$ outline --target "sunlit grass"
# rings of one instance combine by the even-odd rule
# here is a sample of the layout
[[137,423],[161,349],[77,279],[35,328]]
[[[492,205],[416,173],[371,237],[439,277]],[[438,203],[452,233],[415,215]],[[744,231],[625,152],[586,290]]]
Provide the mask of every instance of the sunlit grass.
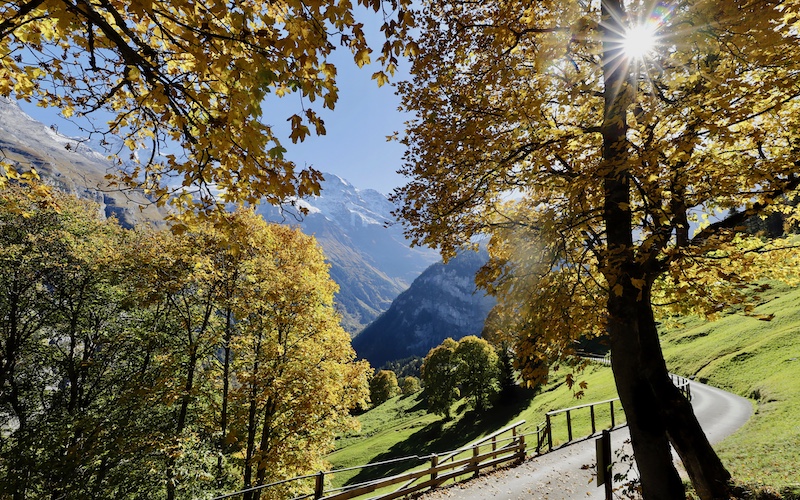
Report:
[[[750,398],[754,401],[755,415],[743,428],[716,446],[722,458],[738,482],[783,492],[787,498],[796,498],[800,493],[800,291],[776,287],[759,297],[760,306],[753,313],[764,315],[774,314],[772,321],[764,321],[737,313],[710,323],[696,318],[682,320],[681,326],[668,329],[661,338],[669,370]],[[337,469],[395,457],[439,453],[455,449],[516,421],[526,419],[522,432],[533,433],[548,411],[614,398],[616,393],[610,368],[593,365],[575,378],[589,383],[584,399],[577,400],[564,383],[565,369],[554,373],[549,384],[534,396],[521,390],[514,404],[479,413],[466,409],[463,401],[454,405],[452,421],[427,413],[422,395],[395,398],[360,416],[362,430],[339,439],[337,450],[328,457]],[[387,467],[377,467],[368,472],[354,471],[337,474],[332,483],[338,485],[403,472],[417,464],[408,463]],[[573,437],[585,436],[591,431],[587,409],[572,413]],[[554,447],[566,441],[566,417],[562,414],[553,419]],[[608,405],[603,405],[596,412],[597,431],[609,425]],[[535,435],[526,438],[529,454],[535,449]],[[616,403],[615,418],[618,423],[625,419]]]
[[[566,372],[564,368],[552,374],[550,383],[534,398],[533,391],[518,390],[516,400],[506,405],[500,405],[485,411],[477,412],[468,408],[463,400],[456,403],[453,407],[451,420],[427,413],[422,393],[409,397],[396,397],[360,416],[361,431],[341,437],[337,443],[337,450],[327,458],[338,469],[412,455],[426,456],[433,453],[442,454],[456,449],[510,424],[523,420],[527,421],[520,429],[520,433],[534,433],[538,424],[545,422],[545,413],[552,410],[580,405],[587,402],[609,399],[616,396],[611,370],[606,367],[594,365],[575,375],[576,379],[587,382],[588,388],[583,399],[576,399],[573,392],[564,383]],[[331,483],[335,486],[362,481],[399,473],[412,469],[421,462],[410,462],[337,473]],[[573,434],[576,439],[591,433],[588,409],[573,413]],[[564,443],[568,437],[564,414],[553,420],[554,447]],[[604,410],[599,408],[596,418],[598,432],[610,424],[607,404]],[[535,453],[536,435],[528,435],[525,440],[530,454]],[[616,417],[618,423],[625,420],[617,404]]]
[[756,486],[766,486],[789,495],[793,489],[795,495],[800,494],[800,290],[775,290],[761,295],[761,304],[753,313],[764,315],[774,314],[772,321],[763,321],[740,314],[729,315],[714,322],[689,321],[684,328],[670,331],[663,336],[665,357],[670,368],[679,373],[753,399],[756,413],[745,426],[718,446],[719,454],[738,482]]

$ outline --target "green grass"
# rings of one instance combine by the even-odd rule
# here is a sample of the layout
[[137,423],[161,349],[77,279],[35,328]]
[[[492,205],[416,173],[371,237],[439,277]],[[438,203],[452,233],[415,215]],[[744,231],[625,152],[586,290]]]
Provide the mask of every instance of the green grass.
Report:
[[664,353],[671,370],[749,398],[754,402],[755,414],[745,426],[718,446],[719,454],[737,481],[754,486],[766,486],[787,496],[800,495],[800,290],[776,290],[769,294],[763,294],[754,314],[775,316],[769,322],[738,314],[727,316],[713,322],[690,320],[681,328],[671,330],[663,336]]
[[[749,398],[754,402],[755,414],[743,428],[717,446],[721,457],[738,482],[783,493],[786,498],[800,498],[800,291],[776,287],[757,298],[759,305],[752,313],[766,317],[773,315],[770,322],[737,313],[709,322],[695,318],[682,320],[681,325],[670,327],[661,337],[669,370],[681,375],[688,376]],[[335,468],[343,468],[410,455],[425,455],[453,450],[518,420],[526,419],[523,432],[534,432],[547,411],[613,398],[616,394],[610,368],[592,366],[575,378],[588,382],[588,389],[583,399],[577,401],[564,383],[565,370],[552,374],[550,383],[537,394],[520,389],[513,404],[478,413],[466,408],[463,401],[454,406],[454,418],[448,421],[427,412],[422,395],[394,398],[359,417],[362,427],[359,432],[340,437],[336,451],[328,457]],[[408,470],[419,463],[405,463],[335,474],[333,485],[351,484]],[[589,434],[588,410],[573,413],[573,431],[575,437]],[[566,440],[566,417],[562,414],[553,420],[555,446]],[[608,409],[598,409],[598,429],[608,425]],[[527,441],[530,451],[536,444],[532,435]],[[624,419],[617,406],[617,421]]]
[[[535,432],[537,425],[544,421],[546,411],[579,405],[585,402],[608,399],[616,396],[610,369],[599,366],[591,366],[575,376],[577,380],[586,381],[589,386],[583,399],[577,400],[564,383],[565,371],[554,372],[550,382],[535,398],[533,391],[518,388],[513,402],[479,412],[469,409],[463,400],[453,406],[453,418],[449,420],[427,413],[422,393],[409,397],[396,397],[360,416],[361,430],[338,438],[336,450],[327,457],[335,469],[345,468],[413,455],[424,456],[434,453],[441,454],[454,450],[510,424],[525,419],[526,423],[520,430],[524,433]],[[411,461],[337,473],[332,480],[332,486],[356,483],[407,471],[423,463]],[[573,413],[573,437],[585,436],[591,432],[588,410]],[[567,434],[565,416],[561,415],[553,422],[555,446],[566,441]],[[597,411],[598,430],[608,426],[609,420],[608,409]],[[535,448],[535,435],[527,438],[529,450]],[[615,414],[618,422],[624,418],[618,408]]]

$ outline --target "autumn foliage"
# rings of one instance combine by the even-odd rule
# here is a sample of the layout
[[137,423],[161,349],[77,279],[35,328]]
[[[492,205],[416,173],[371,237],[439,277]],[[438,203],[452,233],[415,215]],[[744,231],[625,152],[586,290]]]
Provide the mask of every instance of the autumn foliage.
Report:
[[[508,319],[506,330],[526,377],[542,376],[541,363],[569,354],[581,336],[607,336],[618,390],[627,414],[645,498],[677,498],[685,495],[670,455],[670,442],[677,450],[701,499],[727,497],[729,476],[707,442],[687,402],[670,386],[659,344],[656,314],[697,312],[711,316],[732,305],[748,310],[743,291],[763,275],[795,279],[798,259],[793,239],[766,239],[747,231],[747,219],[781,213],[790,227],[797,219],[800,90],[797,85],[800,3],[739,0],[670,2],[630,0],[513,2],[495,1],[476,3],[429,0],[420,16],[419,54],[413,64],[411,81],[400,85],[405,110],[416,116],[409,124],[405,172],[412,180],[395,194],[410,234],[420,243],[439,246],[448,257],[461,245],[473,245],[479,235],[491,235],[491,262],[479,279],[500,298],[499,317]],[[652,50],[642,52],[626,49],[629,32],[651,32]]]
[[[318,194],[321,177],[315,168],[299,169],[285,156],[284,142],[300,142],[311,134],[324,135],[326,127],[317,110],[334,108],[338,97],[337,68],[328,60],[336,46],[352,53],[354,63],[360,67],[370,62],[372,50],[355,15],[356,6],[385,15],[383,29],[386,34],[403,33],[414,23],[406,0],[359,0],[355,6],[349,1],[314,0],[282,2],[260,0],[237,2],[203,2],[151,0],[68,1],[64,0],[30,0],[0,5],[0,95],[60,109],[65,118],[77,117],[87,133],[121,138],[124,146],[110,149],[120,167],[111,177],[125,187],[140,187],[157,203],[171,202],[184,208],[203,207],[234,201],[282,203],[288,196]],[[413,50],[395,38],[386,42],[377,58],[381,66],[372,76],[382,85],[395,70],[399,54]],[[30,165],[4,165],[0,183],[30,173]],[[272,110],[276,99],[292,97],[296,111],[279,115]],[[271,124],[286,121],[289,125],[288,137],[280,137]]]
[[[327,265],[315,240],[291,228],[267,224],[250,210],[241,210],[189,228],[179,236],[167,231],[124,231],[112,220],[98,220],[93,206],[59,194],[48,205],[35,202],[18,189],[0,192],[0,351],[0,415],[4,437],[0,443],[0,497],[33,498],[53,495],[72,498],[193,498],[215,492],[223,493],[325,468],[323,457],[332,447],[335,433],[357,425],[349,410],[366,402],[369,365],[358,362],[333,307],[334,283],[329,279]],[[289,490],[269,489],[260,498],[286,498]]]

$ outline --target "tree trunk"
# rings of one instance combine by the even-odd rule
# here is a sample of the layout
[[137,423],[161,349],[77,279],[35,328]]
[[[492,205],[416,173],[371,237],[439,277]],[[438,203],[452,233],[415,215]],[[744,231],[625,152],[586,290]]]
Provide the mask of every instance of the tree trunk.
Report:
[[685,498],[684,489],[673,463],[668,440],[673,442],[689,472],[692,482],[702,499],[727,498],[729,475],[710,446],[689,404],[671,384],[661,350],[651,306],[650,288],[657,273],[653,254],[643,262],[635,250],[633,235],[633,218],[631,210],[630,146],[627,139],[626,113],[632,103],[635,85],[620,44],[612,40],[624,31],[625,9],[622,0],[603,0],[601,5],[603,40],[604,110],[601,130],[603,138],[603,168],[600,172],[604,193],[603,215],[606,233],[606,248],[600,263],[608,284],[608,327],[612,349],[612,365],[619,396],[627,415],[635,458],[640,472],[643,497],[647,500]]
[[657,499],[676,499],[685,497],[684,488],[673,462],[667,437],[667,426],[659,403],[647,380],[643,376],[646,364],[638,338],[640,326],[631,304],[624,295],[618,297],[614,296],[609,301],[609,332],[611,340],[612,366],[619,397],[626,412],[634,455],[640,475],[643,498],[648,500]]
[[657,400],[667,426],[668,437],[679,455],[683,464],[698,495],[704,500],[730,498],[730,474],[725,468],[709,442],[695,415],[691,404],[675,386],[670,378],[662,353],[651,305],[650,290],[649,285],[643,292],[643,300],[638,302],[639,337],[642,348],[646,378]]

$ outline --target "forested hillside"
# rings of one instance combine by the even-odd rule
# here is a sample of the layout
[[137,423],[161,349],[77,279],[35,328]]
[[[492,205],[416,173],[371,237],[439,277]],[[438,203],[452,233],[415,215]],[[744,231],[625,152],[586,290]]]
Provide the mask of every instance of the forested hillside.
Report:
[[[369,365],[355,361],[348,334],[341,327],[332,302],[335,289],[317,242],[295,229],[268,224],[250,210],[242,210],[176,230],[123,230],[114,220],[98,218],[97,205],[56,193],[42,202],[28,190],[9,188],[0,193],[0,498],[199,498],[321,469],[325,455],[333,446],[335,434],[356,425],[349,412],[366,401]],[[288,491],[278,490],[273,498],[290,496]]]

